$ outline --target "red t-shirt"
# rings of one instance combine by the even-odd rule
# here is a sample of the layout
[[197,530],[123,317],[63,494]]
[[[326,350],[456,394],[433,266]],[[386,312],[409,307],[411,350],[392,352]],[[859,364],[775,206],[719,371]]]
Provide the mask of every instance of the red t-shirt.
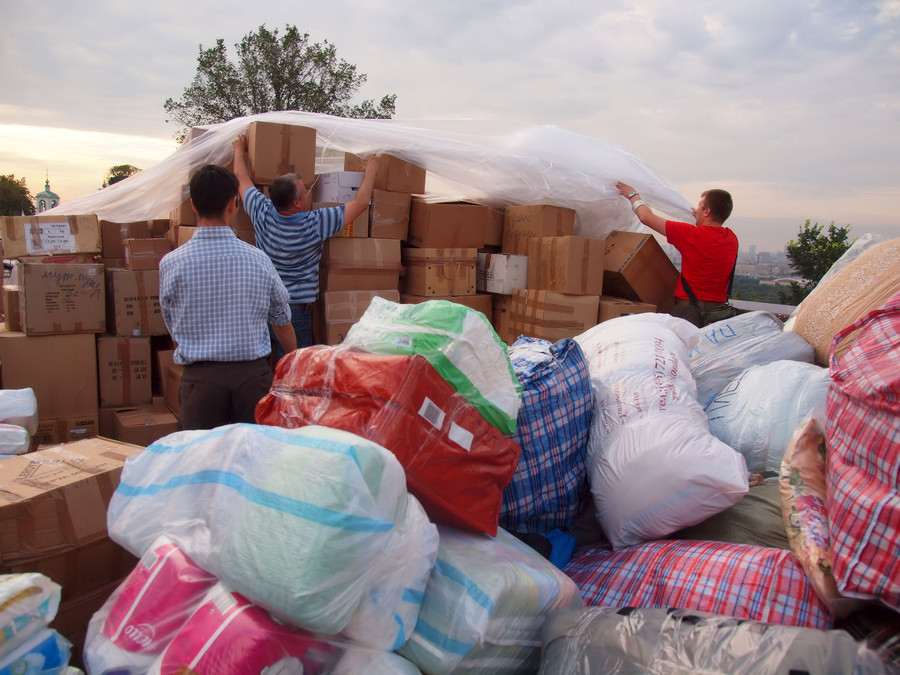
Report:
[[[738,253],[738,240],[733,231],[723,226],[698,226],[676,221],[666,221],[666,238],[682,255],[682,274],[687,280],[697,299],[710,302],[723,302],[727,300],[728,286]],[[675,292],[675,298],[689,299],[679,278]]]

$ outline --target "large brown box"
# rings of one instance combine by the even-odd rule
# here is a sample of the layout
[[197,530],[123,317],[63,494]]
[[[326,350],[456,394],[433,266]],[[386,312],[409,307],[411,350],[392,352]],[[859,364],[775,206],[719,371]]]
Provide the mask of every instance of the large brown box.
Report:
[[544,339],[553,342],[565,338],[573,338],[597,324],[599,296],[559,294],[551,291],[518,289],[512,293],[512,306],[510,312],[510,330],[513,334]]
[[[391,155],[383,154],[379,156],[379,167],[374,184],[375,189],[401,193],[416,194],[425,193],[426,170],[411,163]],[[345,153],[344,164],[344,171],[365,171],[366,160],[351,153]]]
[[2,287],[4,314],[4,320],[6,328],[11,331],[21,331],[21,321],[20,306],[19,287],[15,284]]
[[197,215],[192,207],[189,195],[170,213],[170,224],[169,233],[174,234],[173,229],[181,225],[192,226],[197,226]]
[[251,123],[247,132],[248,152],[248,162],[251,180],[255,183],[270,184],[274,178],[287,173],[297,173],[306,185],[312,185],[315,178],[316,130],[312,128],[286,124],[256,121]]
[[492,308],[491,323],[501,340],[508,344],[512,344],[518,338],[518,334],[513,332],[511,324],[511,313],[513,302],[513,297],[509,294],[494,294],[492,298]]
[[163,394],[166,407],[177,416],[180,416],[180,401],[179,394],[180,386],[184,371],[184,365],[178,364],[172,362],[165,365],[162,373],[163,379]]
[[46,335],[68,333],[98,333],[106,331],[104,265],[95,264],[19,263],[18,268],[20,295],[20,320],[23,332],[29,335]]
[[141,450],[135,446],[100,437],[95,437],[61,445],[44,448],[33,453],[7,458],[0,462],[0,482],[3,486],[0,496],[0,564],[9,565],[23,560],[62,553],[101,541],[107,537],[106,513],[112,494],[116,488],[126,459]]
[[359,320],[368,307],[374,297],[381,297],[392,302],[400,302],[400,293],[396,290],[388,289],[384,290],[367,290],[333,291],[325,292],[322,297],[325,332],[325,344],[336,345],[341,343],[350,327]]
[[[369,236],[369,212],[365,210],[352,221],[348,222],[346,220],[342,229],[336,233],[333,237],[340,238],[365,238]],[[313,210],[341,205],[343,202],[316,202],[311,205]]]
[[563,237],[541,237],[531,239],[528,244],[528,279],[527,288],[537,290],[548,290],[560,293],[579,295],[602,295],[605,242],[601,239],[572,236]]
[[75,334],[44,336],[28,336],[23,333],[0,330],[0,380],[4,389],[18,389],[30,387],[34,390],[38,403],[39,418],[45,419],[92,416],[98,413],[98,391],[95,334]]
[[404,273],[400,279],[400,290],[404,293],[423,296],[452,296],[474,295],[476,291],[477,248],[420,248],[406,247],[401,252],[401,257],[404,267]]
[[99,414],[90,416],[63,418],[59,419],[41,419],[38,424],[38,428],[33,440],[34,446],[74,442],[82,439],[94,437],[99,435]]
[[357,290],[381,290],[398,288],[401,264],[400,241],[393,239],[332,238],[326,241],[322,258],[323,271],[320,277],[320,291]]
[[150,238],[152,221],[148,220],[124,223],[119,223],[100,219],[101,241],[101,253],[104,258],[113,259],[124,259],[123,240],[133,238]]
[[373,238],[382,238],[406,240],[409,227],[410,201],[410,194],[383,190],[375,190],[370,203],[369,224],[369,235]]
[[151,403],[133,407],[115,409],[115,435],[118,440],[146,447],[161,438],[179,430],[179,420],[165,405]]
[[96,215],[43,215],[39,216],[0,216],[0,240],[5,258],[16,258],[32,255],[54,255],[78,253],[99,253],[101,249],[101,239],[99,222]]
[[169,240],[162,238],[150,238],[142,239],[132,238],[123,241],[124,261],[124,269],[135,270],[154,270],[159,268],[159,262],[174,247]]
[[612,296],[601,295],[599,299],[599,306],[598,323],[623,316],[641,313],[655,312],[656,308],[654,304],[638,302]]
[[604,279],[603,286],[605,294],[655,305],[660,312],[667,312],[674,304],[674,291],[680,274],[653,235],[621,231],[613,231],[607,236],[604,260]]
[[159,297],[159,270],[131,270],[108,268],[106,272],[107,298],[106,314],[108,330],[112,335],[125,336],[168,335],[168,331],[161,313]]
[[439,197],[419,195],[414,195],[411,200],[410,219],[407,243],[420,248],[480,248],[484,246],[488,224],[494,217],[494,211],[486,206],[468,202],[456,201],[448,201]]
[[400,302],[404,304],[417,304],[431,300],[441,300],[448,301],[463,305],[480,312],[490,321],[492,316],[493,308],[493,295],[489,293],[477,293],[473,295],[451,296],[424,296],[409,294],[400,294]]
[[97,353],[100,407],[129,406],[152,402],[151,357],[150,337],[126,337],[102,335],[97,337]]
[[528,255],[528,240],[539,237],[555,237],[568,236],[574,234],[575,211],[569,208],[547,205],[514,205],[505,207],[503,230],[502,253]]

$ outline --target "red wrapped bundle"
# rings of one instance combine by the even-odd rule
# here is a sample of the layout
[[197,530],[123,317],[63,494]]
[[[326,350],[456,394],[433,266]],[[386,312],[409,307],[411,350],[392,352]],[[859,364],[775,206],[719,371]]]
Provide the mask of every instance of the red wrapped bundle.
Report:
[[392,451],[406,471],[408,490],[419,499],[432,521],[496,536],[503,491],[515,471],[521,450],[518,444],[501,433],[447,383],[422,355],[378,355],[336,347],[315,346],[293,351],[279,361],[271,391],[256,406],[257,423],[292,428],[315,424],[348,431],[373,441]]

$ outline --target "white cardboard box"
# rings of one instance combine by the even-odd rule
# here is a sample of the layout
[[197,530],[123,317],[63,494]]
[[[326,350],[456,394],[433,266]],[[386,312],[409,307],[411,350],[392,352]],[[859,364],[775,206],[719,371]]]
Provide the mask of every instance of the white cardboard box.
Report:
[[516,289],[524,289],[527,285],[528,261],[527,255],[494,253],[479,253],[477,262],[476,285],[476,290],[501,294],[510,294]]
[[346,203],[354,199],[365,175],[361,172],[337,171],[317,175],[313,191],[313,202],[322,202]]

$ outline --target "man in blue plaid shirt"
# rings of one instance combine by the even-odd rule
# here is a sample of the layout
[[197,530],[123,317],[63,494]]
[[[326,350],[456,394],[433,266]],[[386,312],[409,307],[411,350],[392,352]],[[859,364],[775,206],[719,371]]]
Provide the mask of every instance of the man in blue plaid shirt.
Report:
[[185,366],[179,392],[182,429],[208,429],[234,422],[255,422],[255,405],[269,391],[274,376],[269,359],[271,349],[269,324],[286,352],[297,348],[292,326],[288,292],[268,257],[261,251],[237,238],[230,226],[238,207],[238,179],[230,170],[214,165],[204,165],[190,180],[191,205],[197,214],[198,228],[190,240],[163,257],[160,263],[160,306],[167,328],[177,344],[173,361]]

